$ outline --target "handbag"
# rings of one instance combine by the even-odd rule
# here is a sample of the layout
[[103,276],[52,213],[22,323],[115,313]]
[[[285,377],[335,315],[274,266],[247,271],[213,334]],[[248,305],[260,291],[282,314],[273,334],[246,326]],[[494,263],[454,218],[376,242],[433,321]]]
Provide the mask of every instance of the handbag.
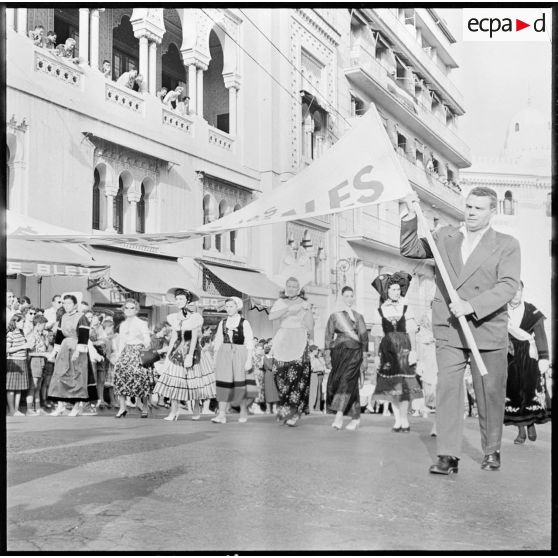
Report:
[[153,364],[161,359],[161,355],[156,351],[152,349],[149,349],[140,351],[140,360],[142,367],[148,368],[152,366]]

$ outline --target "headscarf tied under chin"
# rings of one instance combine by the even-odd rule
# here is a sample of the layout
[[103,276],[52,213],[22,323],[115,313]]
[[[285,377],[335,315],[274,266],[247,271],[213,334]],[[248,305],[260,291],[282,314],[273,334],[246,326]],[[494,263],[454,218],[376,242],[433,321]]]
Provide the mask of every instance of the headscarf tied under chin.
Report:
[[401,289],[401,296],[404,297],[408,290],[412,277],[411,275],[403,271],[399,271],[392,274],[380,274],[371,284],[376,291],[380,294],[380,304],[383,304],[388,298],[388,291],[392,284],[399,284]]
[[[300,283],[299,279],[293,276],[294,277],[289,277],[285,282],[285,289],[280,292],[280,298],[293,298],[293,299],[298,297],[304,300],[306,300],[305,292],[303,288],[300,287]],[[299,285],[299,287],[297,293],[294,297],[289,297],[286,293],[286,283],[290,282],[291,281],[297,281]]]

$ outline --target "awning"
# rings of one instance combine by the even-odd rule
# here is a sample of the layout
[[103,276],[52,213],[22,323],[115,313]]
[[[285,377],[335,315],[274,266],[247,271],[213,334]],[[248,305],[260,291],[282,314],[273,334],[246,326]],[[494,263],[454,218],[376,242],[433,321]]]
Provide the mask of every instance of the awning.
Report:
[[20,274],[30,276],[76,276],[95,277],[107,272],[107,264],[100,256],[97,262],[85,249],[78,245],[69,246],[38,241],[12,240],[7,238],[7,257],[6,274]]
[[171,287],[182,287],[199,295],[197,287],[190,276],[174,257],[162,257],[127,251],[105,249],[93,246],[92,251],[96,257],[110,265],[110,277],[117,283],[128,290],[138,293],[144,293],[164,295]]
[[253,307],[259,310],[263,310],[271,307],[279,295],[279,287],[263,274],[253,270],[228,267],[210,264],[203,262],[203,266],[225,283],[232,287],[236,290],[248,296]]

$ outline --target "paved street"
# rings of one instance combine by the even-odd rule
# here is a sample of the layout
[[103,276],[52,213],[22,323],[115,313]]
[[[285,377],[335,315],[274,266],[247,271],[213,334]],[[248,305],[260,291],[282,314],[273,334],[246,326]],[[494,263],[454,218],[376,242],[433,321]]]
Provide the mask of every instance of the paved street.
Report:
[[305,418],[299,428],[280,426],[269,416],[252,417],[247,424],[214,425],[205,417],[197,424],[184,415],[175,423],[154,419],[140,420],[137,412],[118,422],[109,414],[93,417],[7,417],[8,473],[8,551],[303,550],[550,550],[550,423],[539,428],[539,441],[514,446],[515,429],[505,428],[502,472],[481,472],[477,419],[466,420],[466,439],[459,474],[451,477],[432,476],[426,473],[436,451],[428,420],[412,418],[410,434],[392,434],[390,418],[364,414],[362,427],[357,433],[330,429],[331,418],[320,415]]

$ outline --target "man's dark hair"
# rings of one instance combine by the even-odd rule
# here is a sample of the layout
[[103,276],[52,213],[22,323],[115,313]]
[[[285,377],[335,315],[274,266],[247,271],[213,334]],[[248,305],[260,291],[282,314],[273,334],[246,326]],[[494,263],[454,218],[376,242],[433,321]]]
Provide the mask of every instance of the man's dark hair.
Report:
[[342,288],[341,292],[342,296],[344,293],[349,291],[354,293],[354,292],[353,288],[349,286],[346,286]]
[[54,302],[56,299],[61,297],[61,295],[60,294],[56,294],[52,297],[51,302]]
[[104,60],[103,60],[102,64],[108,63],[110,64],[112,63],[108,60],[106,59]]
[[495,209],[497,207],[497,203],[498,199],[496,191],[491,188],[480,186],[475,187],[469,191],[468,196],[473,195],[481,197],[488,197],[491,199],[490,206],[491,209]]

